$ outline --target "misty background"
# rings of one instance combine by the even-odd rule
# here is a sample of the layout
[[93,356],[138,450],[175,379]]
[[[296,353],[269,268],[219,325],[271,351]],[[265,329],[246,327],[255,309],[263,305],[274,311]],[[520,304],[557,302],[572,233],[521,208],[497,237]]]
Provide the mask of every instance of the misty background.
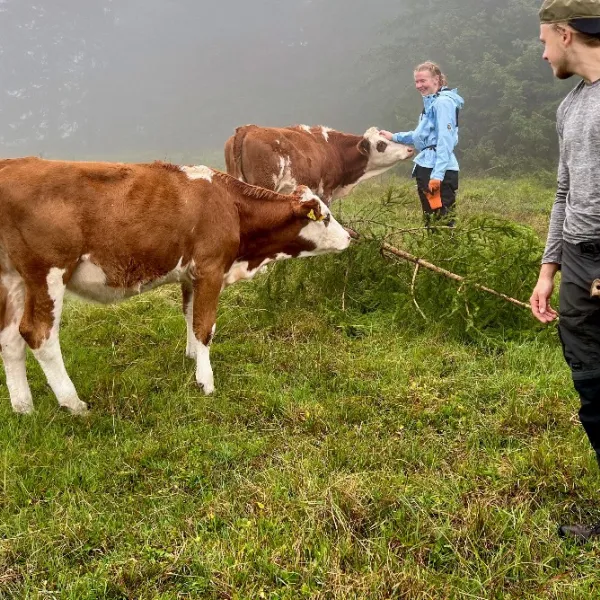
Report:
[[142,161],[160,159],[183,163],[205,162],[221,167],[223,143],[237,126],[249,123],[264,125],[320,124],[360,134],[373,125],[397,131],[414,127],[422,103],[412,84],[412,70],[418,61],[437,60],[467,102],[461,117],[460,157],[468,168],[506,171],[550,166],[556,154],[554,119],[557,104],[575,82],[557,83],[541,59],[542,47],[538,40],[538,0],[289,0],[98,0],[88,3],[77,0],[0,0],[0,77],[3,85],[0,106],[0,142],[3,156],[37,155],[52,158]]

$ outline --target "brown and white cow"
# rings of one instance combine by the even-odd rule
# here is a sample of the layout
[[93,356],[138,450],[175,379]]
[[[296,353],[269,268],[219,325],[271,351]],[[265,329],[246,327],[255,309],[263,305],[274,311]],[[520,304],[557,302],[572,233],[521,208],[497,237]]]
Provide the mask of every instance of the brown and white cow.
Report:
[[362,137],[333,130],[326,127],[309,127],[304,125],[280,128],[263,127],[248,125],[236,129],[235,134],[228,139],[225,146],[225,156],[228,173],[240,180],[285,194],[290,193],[298,185],[306,185],[328,205],[334,200],[348,195],[358,183],[383,173],[401,161],[414,156],[414,148],[392,142],[384,138],[375,127],[368,129]]
[[59,323],[66,289],[84,298],[105,303],[125,299],[166,283],[180,282],[184,292],[183,308],[188,330],[187,355],[196,359],[196,381],[208,395],[214,388],[209,347],[214,331],[219,294],[224,287],[239,280],[251,278],[263,265],[275,260],[341,251],[348,247],[351,238],[320,199],[303,186],[289,197],[240,182],[228,175],[203,166],[181,167],[163,163],[146,164],[88,163],[25,158],[0,160],[0,345],[12,407],[16,412],[29,413],[34,409],[25,369],[26,344],[31,348],[59,402],[74,413],[86,412],[87,406],[80,399],[64,365],[59,343]]

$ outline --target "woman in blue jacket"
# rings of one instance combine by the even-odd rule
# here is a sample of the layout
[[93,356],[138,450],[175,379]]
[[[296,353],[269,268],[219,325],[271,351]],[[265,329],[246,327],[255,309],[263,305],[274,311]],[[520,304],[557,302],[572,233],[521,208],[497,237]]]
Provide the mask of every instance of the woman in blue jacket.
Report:
[[415,86],[423,97],[424,107],[415,131],[394,133],[382,129],[381,134],[391,141],[414,146],[420,152],[414,160],[415,164],[413,175],[417,181],[417,187],[425,218],[426,226],[430,225],[432,216],[438,218],[445,217],[446,225],[454,226],[453,209],[457,192],[459,167],[454,151],[458,141],[458,115],[464,104],[464,100],[458,95],[457,90],[450,90],[447,86],[446,78],[436,63],[426,62],[416,67],[414,72]]

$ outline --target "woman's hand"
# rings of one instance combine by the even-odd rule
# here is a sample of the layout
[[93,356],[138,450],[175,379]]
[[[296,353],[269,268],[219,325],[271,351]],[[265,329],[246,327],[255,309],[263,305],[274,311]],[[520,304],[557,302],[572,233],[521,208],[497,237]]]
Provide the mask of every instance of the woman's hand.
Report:
[[431,210],[436,210],[441,209],[443,205],[441,197],[441,187],[442,181],[437,179],[430,179],[427,192],[425,194],[430,206]]
[[430,179],[429,186],[429,192],[432,194],[436,194],[440,193],[442,181],[437,179]]
[[393,135],[391,132],[384,130],[379,130],[380,135],[381,135],[385,138],[390,141],[392,141]]

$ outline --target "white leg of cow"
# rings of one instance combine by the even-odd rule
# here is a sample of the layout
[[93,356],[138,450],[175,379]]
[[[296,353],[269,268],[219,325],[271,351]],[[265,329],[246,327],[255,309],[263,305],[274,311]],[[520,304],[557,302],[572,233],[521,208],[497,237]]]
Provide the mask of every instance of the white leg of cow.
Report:
[[16,413],[27,414],[32,413],[34,409],[33,405],[32,396],[27,379],[26,372],[26,344],[19,332],[17,324],[12,324],[0,333],[0,345],[2,349],[2,356],[6,377],[6,382],[10,397],[12,408]]
[[186,347],[186,357],[196,360],[197,356],[197,342],[193,328],[193,288],[186,284],[182,284],[183,312],[186,323],[187,336]]
[[39,349],[33,351],[34,355],[38,361],[47,379],[48,383],[56,396],[60,406],[66,408],[73,414],[85,414],[87,411],[87,404],[81,401],[64,365],[57,332],[52,332],[47,340],[41,345]]
[[6,376],[6,382],[13,410],[18,413],[28,414],[34,411],[32,396],[26,376],[26,343],[19,331],[19,324],[22,317],[24,306],[24,284],[20,277],[15,274],[10,276],[5,275],[0,283],[0,348]]
[[214,380],[212,368],[210,361],[210,345],[215,329],[217,306],[224,273],[220,272],[199,278],[194,287],[193,318],[193,327],[196,344],[197,357],[196,370],[196,379],[197,383],[207,395],[214,391]]
[[203,389],[206,395],[211,394],[214,390],[214,380],[211,363],[210,362],[210,346],[216,330],[216,324],[214,324],[212,328],[209,341],[206,345],[201,342],[196,340],[195,335],[193,338],[196,350],[196,378],[197,382]]
[[214,380],[212,368],[210,361],[210,346],[216,330],[216,322],[212,327],[210,337],[207,344],[197,341],[194,336],[194,341],[196,344],[196,350],[197,354],[196,359],[196,381],[203,389],[206,395],[214,393]]
[[193,308],[194,307],[190,306],[186,315],[187,340],[186,345],[186,356],[191,359],[197,359],[197,341],[194,334],[193,325]]
[[[65,289],[63,281],[64,269],[52,268],[47,277],[47,293],[53,303],[51,327],[46,338],[38,346],[33,348],[33,353],[40,365],[47,379],[48,383],[56,396],[60,406],[66,408],[73,414],[84,414],[87,410],[87,404],[81,401],[73,384],[65,368],[59,341],[59,328]],[[34,328],[39,325],[34,317]],[[37,308],[34,301],[34,316]]]
[[197,383],[203,390],[206,395],[212,394],[214,391],[214,378],[209,356],[210,346],[198,341],[197,349],[196,379]]

